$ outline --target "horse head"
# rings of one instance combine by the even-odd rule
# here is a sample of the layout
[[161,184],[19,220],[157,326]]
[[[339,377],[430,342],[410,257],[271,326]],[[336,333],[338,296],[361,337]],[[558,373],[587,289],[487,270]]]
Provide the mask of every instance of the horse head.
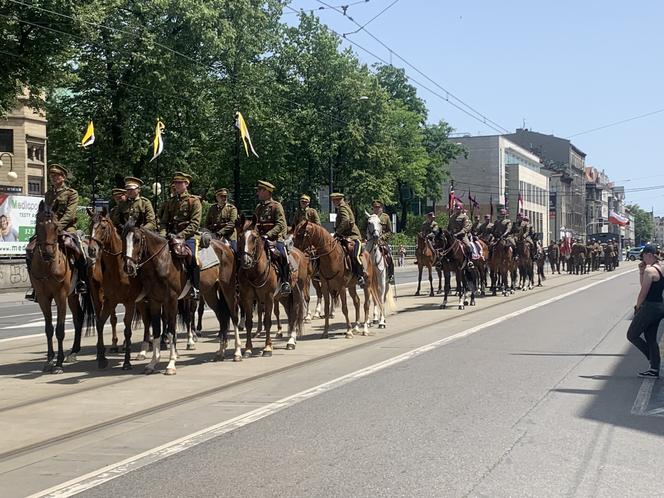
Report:
[[306,219],[293,228],[292,239],[293,237],[293,243],[295,247],[301,250],[305,250],[307,248],[307,244],[305,240],[309,237],[309,229],[308,231],[309,223]]
[[257,218],[255,214],[250,217],[241,215],[236,222],[236,226],[238,233],[238,239],[237,243],[238,253],[240,255],[241,265],[244,270],[254,267],[260,257],[260,251],[264,246],[261,237],[256,229]]
[[88,207],[87,212],[91,219],[90,228],[91,226],[91,233],[88,246],[88,254],[90,258],[95,259],[97,256],[99,251],[110,245],[114,237],[117,237],[117,233],[113,224],[108,216],[105,208],[100,212],[96,212],[89,208]]
[[376,214],[372,214],[368,216],[367,223],[366,236],[367,234],[367,240],[372,240],[376,241],[381,237],[382,233],[382,226],[379,218]]
[[135,224],[131,218],[125,225],[122,233],[123,245],[124,271],[131,277],[137,276],[140,263],[146,250],[146,245],[145,233],[139,228]]
[[46,205],[44,201],[40,201],[36,219],[36,245],[40,253],[41,257],[44,261],[53,261],[57,249],[58,239],[58,230],[57,217],[50,207]]

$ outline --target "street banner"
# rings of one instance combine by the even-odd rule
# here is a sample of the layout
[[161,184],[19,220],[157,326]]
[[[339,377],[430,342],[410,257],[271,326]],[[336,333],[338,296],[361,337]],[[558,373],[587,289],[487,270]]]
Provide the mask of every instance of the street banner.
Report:
[[41,197],[32,197],[7,194],[0,194],[0,256],[23,256],[25,253],[25,248],[30,238],[35,232],[35,228],[36,216],[39,204],[44,199]]

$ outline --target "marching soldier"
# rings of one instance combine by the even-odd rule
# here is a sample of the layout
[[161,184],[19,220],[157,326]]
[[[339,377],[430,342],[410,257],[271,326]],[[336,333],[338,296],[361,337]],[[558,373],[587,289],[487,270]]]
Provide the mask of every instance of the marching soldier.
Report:
[[279,264],[281,286],[280,287],[280,293],[287,294],[291,292],[290,281],[290,270],[287,252],[284,243],[284,239],[287,233],[287,224],[283,206],[271,197],[276,187],[272,184],[266,181],[260,180],[257,184],[256,190],[258,198],[261,202],[257,205],[255,212],[257,219],[257,229],[260,235],[267,239],[276,243],[276,247],[281,257]]
[[421,232],[423,236],[428,238],[433,239],[439,231],[439,227],[434,218],[435,214],[433,211],[426,214],[426,219],[423,223],[421,228]]
[[463,205],[461,202],[457,201],[454,207],[454,211],[449,218],[448,227],[448,231],[463,244],[464,254],[469,264],[472,264],[472,249],[469,237],[472,224],[469,218],[463,211]]
[[202,214],[202,207],[199,198],[186,191],[192,179],[190,175],[180,172],[176,172],[173,178],[174,195],[164,203],[162,215],[160,221],[160,234],[170,239],[184,239],[186,244],[191,250],[193,256],[191,263],[187,269],[192,285],[190,297],[198,300],[200,281],[200,269],[198,265],[198,231],[200,226]]
[[361,256],[362,250],[360,230],[355,223],[354,215],[351,208],[344,200],[344,194],[340,193],[333,193],[329,196],[335,208],[336,216],[334,236],[343,240],[347,238],[353,241],[354,247],[351,256],[351,263],[359,286],[364,286],[364,271]]
[[215,193],[217,203],[209,208],[206,218],[204,226],[218,237],[227,240],[235,251],[237,251],[237,240],[235,224],[238,217],[237,209],[232,203],[228,202],[228,190],[225,188],[220,188]]
[[141,187],[143,183],[140,179],[133,177],[125,177],[126,199],[118,204],[111,215],[111,219],[114,225],[119,228],[124,226],[130,218],[134,220],[136,226],[151,230],[156,230],[156,219],[152,203],[146,198],[140,196]]
[[378,200],[374,200],[372,203],[372,209],[374,214],[378,216],[381,224],[381,237],[379,241],[379,244],[383,251],[386,260],[388,272],[388,281],[391,283],[394,279],[394,264],[389,243],[389,241],[393,234],[392,226],[390,216],[384,212],[384,204]]
[[304,221],[307,221],[319,225],[321,224],[320,217],[316,209],[310,207],[310,197],[305,194],[301,194],[299,201],[299,206],[294,213],[291,225],[293,228]]
[[[58,230],[72,235],[73,240],[69,239],[65,240],[65,245],[73,253],[78,277],[75,291],[80,294],[87,292],[87,263],[79,242],[75,235],[76,231],[78,200],[78,192],[65,184],[69,172],[65,167],[54,163],[49,169],[49,177],[52,187],[46,192],[44,202],[54,213],[58,221]],[[29,274],[31,267],[31,262],[37,239],[33,237],[26,247],[26,263]],[[30,287],[25,295],[25,299],[35,301],[34,289]]]

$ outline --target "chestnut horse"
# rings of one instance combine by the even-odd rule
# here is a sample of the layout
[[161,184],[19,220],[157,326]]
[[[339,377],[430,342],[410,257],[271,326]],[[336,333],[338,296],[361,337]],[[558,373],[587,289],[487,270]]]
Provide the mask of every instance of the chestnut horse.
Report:
[[186,321],[187,305],[178,309],[178,300],[187,285],[187,274],[182,261],[173,258],[169,249],[169,242],[163,237],[151,231],[136,227],[131,220],[124,227],[123,240],[124,268],[129,277],[140,279],[147,297],[153,336],[152,339],[153,355],[145,370],[146,375],[156,371],[160,358],[160,345],[162,310],[165,323],[165,332],[170,342],[170,357],[164,375],[175,375],[177,355],[176,346],[176,321],[179,312],[181,318]]
[[[513,252],[512,247],[505,238],[499,238],[494,243],[490,259],[491,283],[492,293],[495,297],[497,289],[500,289],[503,295],[506,296],[511,293],[514,282],[513,271],[514,267]],[[510,287],[510,275],[513,279]]]
[[524,291],[533,289],[534,284],[534,272],[533,249],[532,245],[520,236],[516,244],[517,264],[519,272],[519,286]]
[[[415,296],[419,296],[420,293],[422,274],[423,269],[426,265],[429,274],[430,290],[430,297],[434,296],[432,269],[436,264],[437,256],[435,251],[428,241],[427,238],[418,232],[417,237],[416,260],[418,268],[418,284]],[[439,279],[438,293],[442,292],[442,274],[439,268],[436,267]]]
[[285,296],[279,296],[279,274],[270,260],[268,242],[261,237],[256,228],[257,219],[255,215],[250,218],[240,216],[236,223],[238,235],[238,253],[241,263],[238,272],[238,278],[240,294],[240,307],[245,315],[246,341],[244,357],[252,357],[253,305],[256,301],[258,314],[264,309],[263,324],[266,336],[265,343],[261,356],[270,357],[273,351],[271,336],[272,316],[276,297],[286,308],[290,336],[285,349],[292,350],[296,347],[297,332],[302,332],[305,306],[303,290],[299,281],[301,271],[307,274],[308,262],[301,251],[293,249],[290,255],[296,266],[291,273],[291,293]]
[[[75,336],[69,359],[75,361],[76,355],[80,350],[81,335],[84,323],[90,328],[94,319],[94,312],[90,295],[86,293],[80,297],[73,293],[73,267],[60,244],[56,214],[41,200],[36,218],[36,249],[32,255],[29,276],[35,291],[35,296],[44,317],[47,342],[47,361],[42,371],[57,374],[63,373],[64,352],[65,322],[68,304],[72,314]],[[52,341],[54,332],[51,304],[55,301],[57,312],[55,332],[58,345],[57,358],[55,354]]]
[[[346,263],[346,253],[339,240],[334,237],[324,228],[308,221],[304,221],[294,228],[293,238],[295,246],[308,254],[311,259],[318,260],[319,273],[321,280],[325,309],[325,323],[322,338],[327,338],[329,334],[330,302],[338,297],[341,301],[343,314],[346,320],[346,338],[352,338],[354,330],[358,332],[362,330],[362,335],[369,335],[368,325],[370,302],[372,296],[377,302],[379,298],[377,290],[371,283],[375,281],[369,255],[366,251],[362,251],[361,256],[366,277],[364,289],[364,322],[360,326],[360,300],[356,287],[356,277]],[[348,311],[346,289],[348,289],[355,308],[356,324],[354,328],[350,323]]]
[[445,281],[444,290],[443,289],[444,296],[440,308],[442,309],[446,308],[448,295],[451,289],[451,273],[455,272],[456,288],[456,293],[459,297],[458,310],[464,310],[467,303],[466,294],[469,289],[471,294],[470,305],[475,306],[475,294],[479,284],[480,276],[477,268],[468,268],[465,264],[465,258],[463,244],[458,240],[447,230],[441,230],[436,239],[436,248],[439,255],[439,265],[442,269]]

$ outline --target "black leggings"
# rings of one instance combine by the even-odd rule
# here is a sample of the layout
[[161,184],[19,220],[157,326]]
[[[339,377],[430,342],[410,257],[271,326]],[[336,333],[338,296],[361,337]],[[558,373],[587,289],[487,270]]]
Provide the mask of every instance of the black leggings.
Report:
[[[627,332],[627,339],[643,353],[649,361],[651,369],[659,371],[660,365],[660,354],[659,345],[657,339],[659,323],[664,317],[664,304],[660,303],[646,301],[636,313]],[[643,335],[645,340],[640,336]]]

